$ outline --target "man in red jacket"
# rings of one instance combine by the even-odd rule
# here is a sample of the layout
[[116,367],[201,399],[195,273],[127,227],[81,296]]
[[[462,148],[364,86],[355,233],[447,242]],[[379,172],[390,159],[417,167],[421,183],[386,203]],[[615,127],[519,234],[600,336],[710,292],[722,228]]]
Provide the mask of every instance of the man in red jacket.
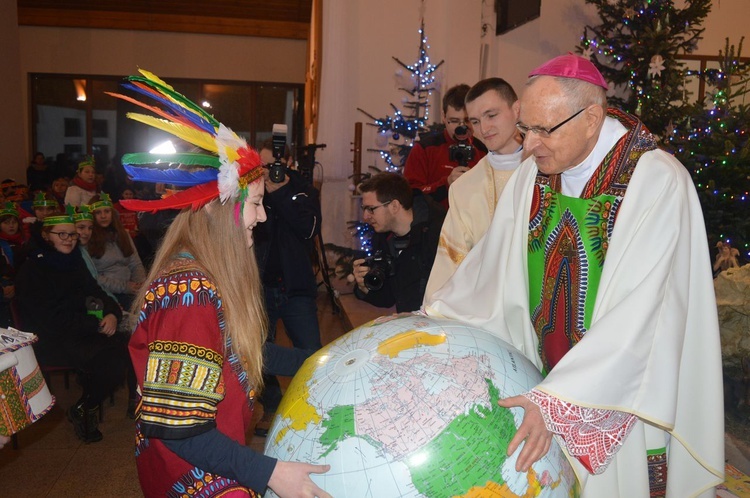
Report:
[[[487,150],[482,143],[473,139],[473,129],[468,120],[464,100],[470,88],[467,84],[459,84],[449,89],[442,100],[444,131],[420,135],[420,142],[415,142],[405,164],[404,175],[412,188],[419,189],[448,208],[448,188],[458,178],[472,167],[486,154]],[[451,158],[451,146],[455,151]]]

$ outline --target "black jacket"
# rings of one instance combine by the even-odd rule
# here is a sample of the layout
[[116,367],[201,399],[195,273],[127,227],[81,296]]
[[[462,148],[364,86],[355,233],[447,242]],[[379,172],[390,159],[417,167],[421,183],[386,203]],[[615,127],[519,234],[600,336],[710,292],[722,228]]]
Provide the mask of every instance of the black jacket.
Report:
[[114,314],[119,321],[123,315],[119,305],[101,289],[87,268],[77,246],[71,254],[65,255],[46,245],[28,258],[20,268],[16,277],[16,296],[22,330],[35,333],[40,338],[34,347],[40,364],[81,367],[104,348],[110,348],[114,342],[99,332],[99,318],[88,314],[85,299],[90,296],[103,302],[103,316]]
[[258,225],[254,231],[254,245],[263,283],[266,286],[282,287],[289,296],[302,295],[315,296],[317,292],[317,285],[311,259],[313,252],[314,238],[320,233],[321,211],[318,191],[295,171],[287,171],[290,180],[286,185],[271,193],[266,193],[263,201],[267,216],[266,222]]
[[389,307],[395,304],[397,312],[406,312],[418,310],[421,306],[426,286],[435,257],[438,245],[440,233],[446,213],[445,209],[430,197],[415,191],[414,201],[412,206],[414,217],[408,237],[408,246],[399,252],[395,243],[396,238],[392,232],[384,233],[376,233],[372,244],[373,254],[379,250],[392,258],[392,276],[387,276],[385,283],[380,290],[370,290],[366,295],[355,285],[355,296],[378,307]]

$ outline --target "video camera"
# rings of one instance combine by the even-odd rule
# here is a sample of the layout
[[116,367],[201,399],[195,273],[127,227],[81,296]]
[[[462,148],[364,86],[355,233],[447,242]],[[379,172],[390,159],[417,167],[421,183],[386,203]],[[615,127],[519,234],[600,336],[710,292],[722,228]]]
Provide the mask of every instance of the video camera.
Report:
[[[461,166],[467,166],[473,160],[474,154],[474,150],[467,138],[462,140],[458,140],[458,144],[454,144],[449,147],[449,160],[457,162]],[[464,136],[468,137],[469,130],[467,126],[461,125],[456,128],[454,134],[457,136]]]
[[282,124],[274,124],[272,130],[272,141],[274,161],[269,167],[269,179],[274,183],[280,183],[284,181],[286,170],[286,166],[283,161],[286,148],[287,125]]
[[371,269],[364,275],[364,283],[368,290],[375,291],[381,290],[385,283],[386,278],[395,276],[395,269],[394,258],[389,254],[385,254],[380,249],[372,256],[365,258],[363,265]]

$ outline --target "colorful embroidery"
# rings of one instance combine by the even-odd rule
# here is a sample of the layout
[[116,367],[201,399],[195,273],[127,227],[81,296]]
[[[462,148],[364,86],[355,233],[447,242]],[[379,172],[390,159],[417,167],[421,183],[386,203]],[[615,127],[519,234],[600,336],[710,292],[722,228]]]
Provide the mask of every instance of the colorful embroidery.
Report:
[[[178,306],[190,306],[196,303],[203,306],[213,303],[217,310],[221,310],[221,299],[214,285],[208,278],[204,272],[197,268],[194,261],[189,259],[180,259],[174,261],[170,267],[158,278],[152,283],[145,295],[138,322],[144,321],[153,312],[162,308],[174,308]],[[220,312],[219,320],[223,326],[223,311]]]
[[[135,433],[135,456],[138,457],[145,449],[150,446],[149,439],[142,434],[140,424],[140,420],[138,419],[135,425],[136,430]],[[140,415],[140,401],[139,406],[137,411],[139,419]]]
[[149,355],[143,385],[143,393],[140,419],[145,422],[173,427],[186,427],[200,425],[214,419],[216,405],[224,397],[224,387],[222,375],[223,357],[217,352],[190,344],[173,341],[155,341],[149,344]]
[[24,391],[22,381],[15,368],[10,368],[0,373],[0,393],[4,394],[0,398],[0,434],[8,436],[17,432],[31,423],[33,415],[30,409],[28,399]]
[[636,118],[615,110],[609,113],[611,117],[618,119],[628,130],[597,168],[579,198],[566,196],[561,193],[561,176],[537,174],[529,217],[528,260],[531,317],[540,342],[539,347],[545,370],[549,371],[566,352],[582,338],[589,326],[603,266],[613,233],[615,221],[629,182],[639,159],[644,153],[655,148],[655,139]]
[[246,492],[250,498],[260,498],[260,495],[249,489],[242,486],[236,481],[202,471],[202,470],[196,467],[185,474],[173,485],[171,490],[165,495],[169,498],[204,498],[217,497],[232,492]]
[[32,407],[31,399],[42,391],[45,386],[45,381],[38,365],[32,372],[25,377],[21,378],[16,368],[12,367],[0,372],[0,435],[8,436],[17,432],[39,419],[51,410],[54,405],[55,398],[51,396],[51,404],[41,412],[35,413]]
[[544,365],[549,371],[585,334],[584,313],[585,291],[588,287],[589,263],[576,219],[567,209],[563,214],[561,221],[550,234],[545,249],[544,273],[539,305],[533,310],[531,318],[539,338],[539,351]]
[[666,495],[667,473],[667,459],[666,448],[662,448],[647,451],[650,494],[650,498],[662,498]]
[[620,411],[583,407],[566,402],[541,391],[535,389],[523,395],[539,407],[548,430],[560,436],[560,444],[567,449],[570,455],[577,458],[593,474],[600,474],[604,472],[634,426],[637,419],[634,415]]

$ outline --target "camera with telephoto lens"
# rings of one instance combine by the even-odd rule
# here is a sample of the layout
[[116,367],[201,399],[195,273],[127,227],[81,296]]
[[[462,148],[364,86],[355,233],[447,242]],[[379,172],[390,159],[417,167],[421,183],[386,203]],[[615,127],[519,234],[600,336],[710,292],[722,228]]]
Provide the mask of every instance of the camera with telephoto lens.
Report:
[[394,258],[391,256],[380,251],[376,251],[374,255],[365,258],[363,265],[371,269],[364,275],[364,283],[368,290],[377,291],[381,289],[385,283],[386,278],[395,276],[395,271]]
[[269,170],[269,178],[272,183],[280,183],[284,181],[286,170],[286,166],[282,160],[284,156],[286,145],[287,126],[280,124],[274,124],[272,130],[272,139],[273,155],[275,159],[273,163],[268,166]]
[[[472,160],[474,156],[474,150],[471,144],[466,140],[458,140],[458,144],[454,144],[449,147],[449,160],[456,162],[461,166],[467,166]],[[454,134],[457,136],[468,136],[469,130],[464,124],[456,128]]]

